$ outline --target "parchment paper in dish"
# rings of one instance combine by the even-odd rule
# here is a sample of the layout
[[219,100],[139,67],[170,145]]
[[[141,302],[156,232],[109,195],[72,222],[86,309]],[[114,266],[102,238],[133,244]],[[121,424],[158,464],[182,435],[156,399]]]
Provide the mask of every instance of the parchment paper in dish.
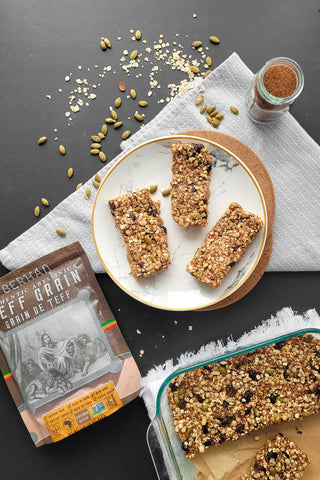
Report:
[[198,454],[192,461],[200,471],[197,480],[238,480],[240,476],[245,473],[249,473],[258,449],[259,449],[270,439],[280,432],[297,444],[303,452],[307,454],[312,463],[305,470],[304,480],[314,480],[319,477],[320,465],[320,453],[319,449],[320,441],[320,415],[314,415],[303,419],[292,422],[277,424],[265,429],[253,432],[243,437],[234,442],[229,441],[217,447],[210,448],[202,454]]

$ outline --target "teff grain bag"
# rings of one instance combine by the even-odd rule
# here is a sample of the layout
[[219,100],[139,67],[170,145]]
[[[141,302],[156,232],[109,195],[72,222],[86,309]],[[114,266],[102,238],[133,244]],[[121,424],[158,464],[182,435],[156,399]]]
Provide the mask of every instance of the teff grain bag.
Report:
[[140,373],[95,277],[82,246],[77,242],[47,255],[0,278],[0,365],[5,381],[36,446],[58,441],[111,414],[139,395],[139,383]]

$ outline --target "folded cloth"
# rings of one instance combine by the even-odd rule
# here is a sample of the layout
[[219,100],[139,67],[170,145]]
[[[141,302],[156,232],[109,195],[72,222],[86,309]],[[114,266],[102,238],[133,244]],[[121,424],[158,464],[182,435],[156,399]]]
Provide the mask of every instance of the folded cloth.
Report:
[[[172,104],[168,104],[153,120],[120,146],[126,153],[133,147],[149,139],[185,130],[210,128],[205,116],[199,114],[199,108],[195,104],[195,100],[199,94],[199,87],[205,89],[205,97],[208,104],[216,104],[225,117],[219,128],[220,131],[238,138],[254,150],[264,163],[270,174],[275,190],[277,208],[274,226],[274,240],[272,256],[268,267],[269,271],[313,271],[320,270],[319,240],[320,234],[320,217],[318,211],[320,203],[320,148],[288,112],[277,123],[259,125],[251,121],[246,114],[245,99],[247,90],[253,74],[235,52],[205,79],[195,79],[193,86],[184,96],[177,95]],[[42,219],[0,251],[0,261],[9,269],[18,268],[47,253],[72,242],[80,241],[90,260],[92,267],[96,273],[103,272],[104,268],[97,254],[91,232],[91,216],[94,199],[94,191],[87,201],[83,199],[86,188],[92,185],[91,178],[85,185],[73,193]],[[115,164],[124,154],[120,154],[98,172],[102,178],[106,175],[111,165]],[[58,228],[62,228],[67,225],[68,235],[63,238],[51,234]],[[233,105],[239,109],[239,115],[234,115],[228,108]]]
[[186,352],[176,359],[167,360],[163,365],[156,366],[149,371],[146,376],[142,377],[139,382],[143,388],[140,394],[143,399],[151,421],[155,416],[157,395],[160,388],[165,379],[172,373],[181,368],[190,367],[201,362],[210,361],[216,357],[241,349],[259,344],[286,334],[290,334],[298,330],[303,330],[313,328],[320,329],[320,318],[315,309],[311,309],[301,315],[296,314],[291,308],[285,307],[269,319],[264,321],[248,333],[245,333],[236,341],[230,337],[225,345],[222,341],[212,342],[202,346],[198,352]]

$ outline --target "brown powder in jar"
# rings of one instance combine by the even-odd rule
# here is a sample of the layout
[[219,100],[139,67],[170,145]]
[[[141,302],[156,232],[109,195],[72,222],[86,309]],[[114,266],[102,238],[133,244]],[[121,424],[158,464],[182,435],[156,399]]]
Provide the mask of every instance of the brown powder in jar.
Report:
[[268,68],[264,74],[263,78],[263,82],[266,89],[269,93],[275,97],[280,98],[291,96],[295,92],[298,83],[296,75],[294,71],[290,67],[283,65],[276,65]]

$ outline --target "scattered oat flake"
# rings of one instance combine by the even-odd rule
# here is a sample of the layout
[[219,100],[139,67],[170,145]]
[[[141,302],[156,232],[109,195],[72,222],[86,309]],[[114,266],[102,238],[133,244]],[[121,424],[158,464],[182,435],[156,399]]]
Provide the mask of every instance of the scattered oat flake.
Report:
[[194,326],[189,325],[188,328],[189,331],[192,331],[193,327]]
[[80,65],[77,67],[80,71],[82,68],[82,66]]
[[46,98],[51,99],[52,98],[51,95],[46,95]]
[[136,331],[137,334],[141,334],[141,332],[138,328]]
[[68,82],[70,81],[70,76],[65,76],[65,81]]
[[197,18],[197,14],[195,12],[193,15],[193,18]]
[[65,111],[65,116],[68,117],[71,115],[71,112],[67,111],[66,113]]
[[177,325],[178,323],[178,321],[176,320],[174,320],[174,324]]

